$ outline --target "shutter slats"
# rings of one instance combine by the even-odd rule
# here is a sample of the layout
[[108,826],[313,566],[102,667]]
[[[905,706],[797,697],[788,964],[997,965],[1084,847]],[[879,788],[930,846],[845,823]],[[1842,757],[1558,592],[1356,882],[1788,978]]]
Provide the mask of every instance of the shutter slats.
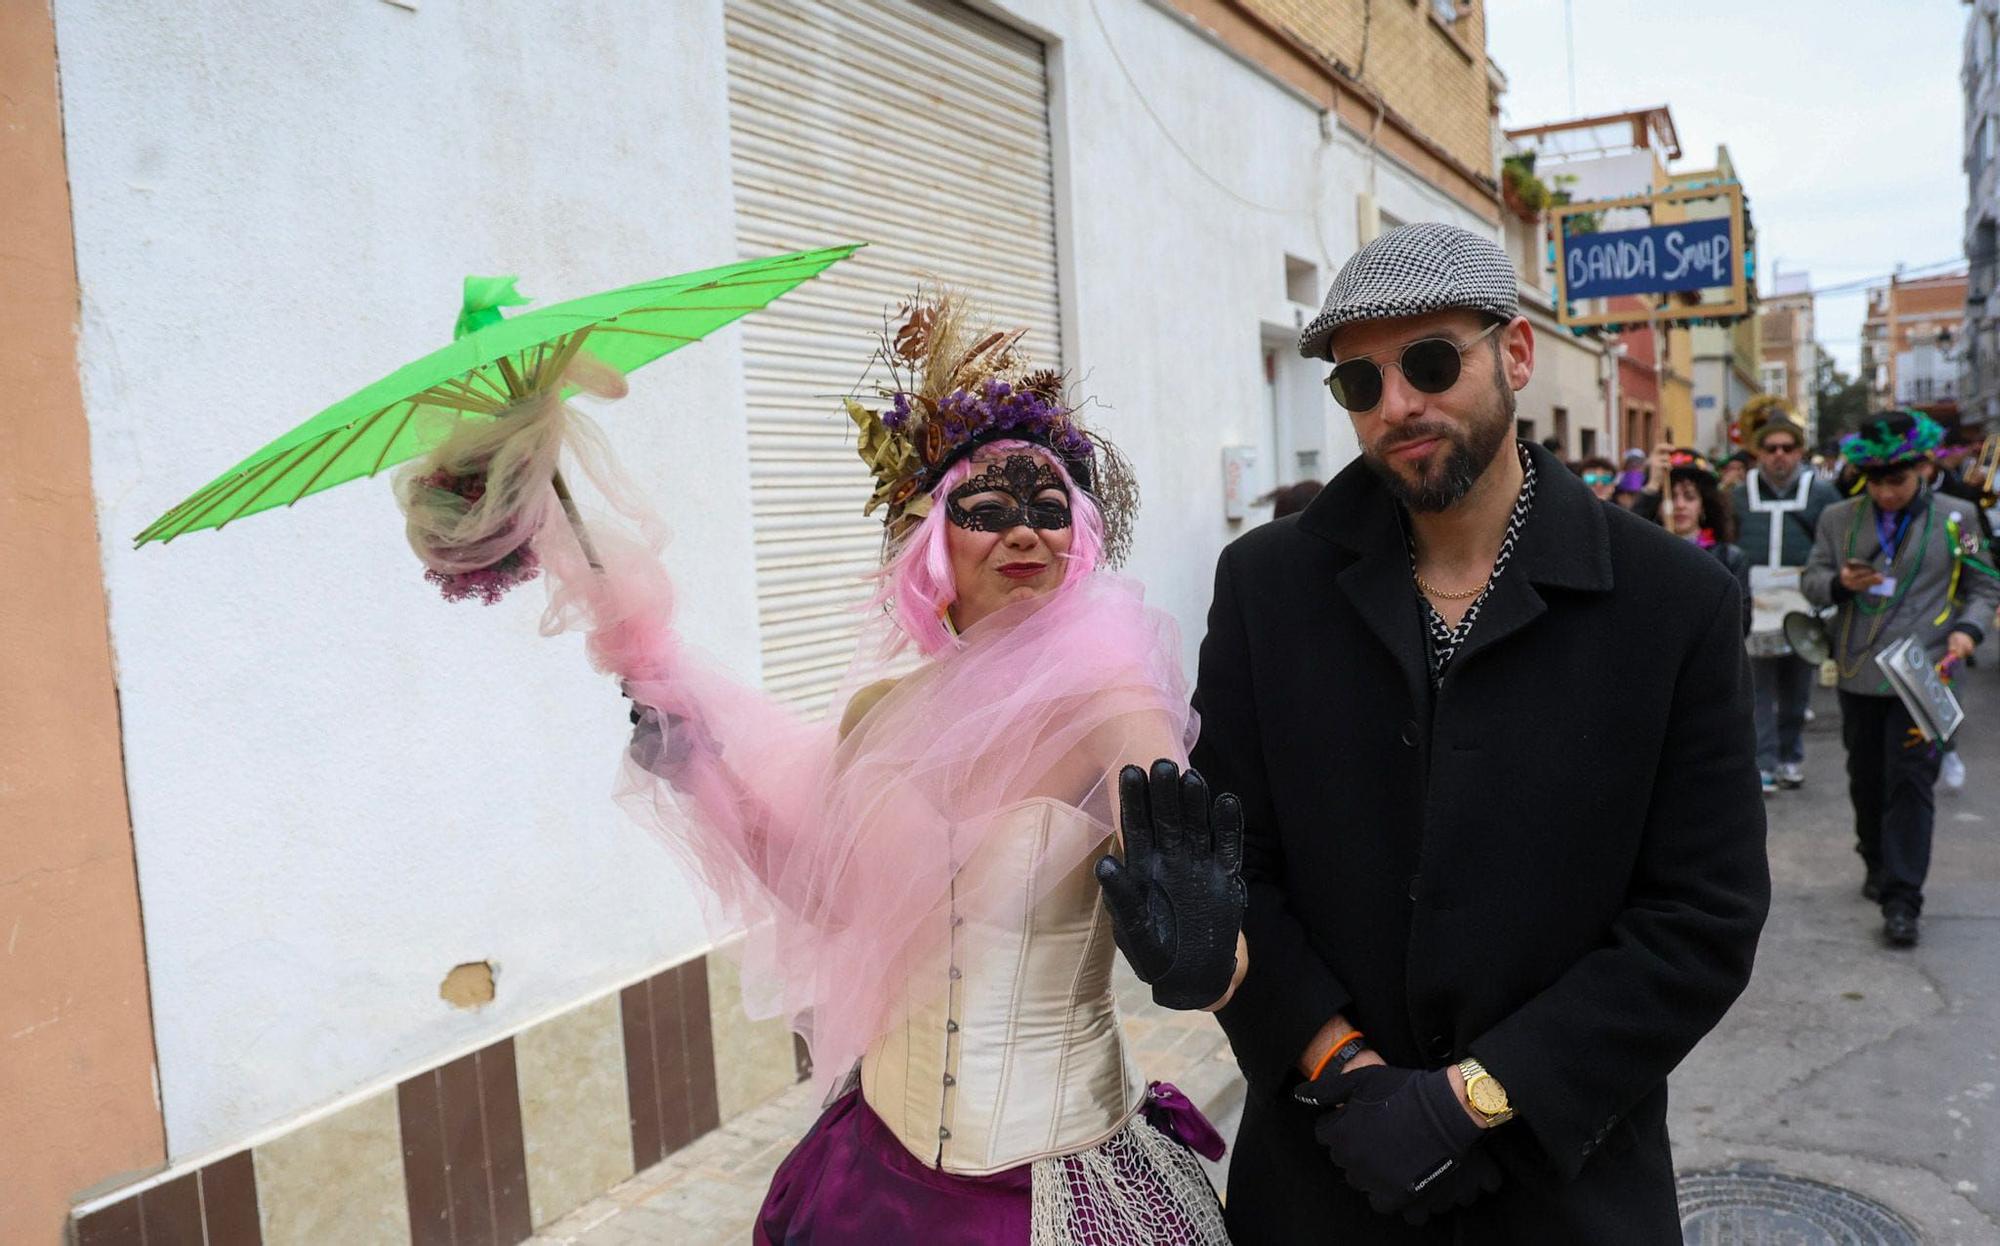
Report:
[[851,658],[861,612],[873,595],[882,544],[880,518],[859,513],[873,487],[840,399],[852,393],[873,405],[876,378],[863,375],[884,315],[929,277],[962,287],[997,324],[1027,327],[1026,347],[1043,366],[1061,367],[1046,66],[1039,42],[946,0],[726,0],[732,159],[740,252],[749,257],[851,240],[870,246],[742,324],[760,641],[766,690],[806,710],[825,709]]

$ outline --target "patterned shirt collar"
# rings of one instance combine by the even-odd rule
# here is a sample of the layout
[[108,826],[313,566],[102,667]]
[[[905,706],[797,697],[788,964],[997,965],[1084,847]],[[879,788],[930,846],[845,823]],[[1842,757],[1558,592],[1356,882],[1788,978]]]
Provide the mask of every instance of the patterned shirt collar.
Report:
[[1532,505],[1537,475],[1533,459],[1523,444],[1516,440],[1515,446],[1524,471],[1523,483],[1510,514],[1500,548],[1486,584],[1455,627],[1447,623],[1415,584],[1417,560],[1413,529],[1405,517],[1403,525],[1412,574],[1411,591],[1416,594],[1424,621],[1432,686],[1438,688],[1451,662],[1468,638],[1481,610],[1510,561]]

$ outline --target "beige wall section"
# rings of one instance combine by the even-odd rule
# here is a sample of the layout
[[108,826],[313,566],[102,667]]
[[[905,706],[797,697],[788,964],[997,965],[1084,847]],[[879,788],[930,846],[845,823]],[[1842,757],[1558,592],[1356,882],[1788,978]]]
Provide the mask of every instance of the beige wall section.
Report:
[[406,1186],[397,1093],[392,1089],[353,1103],[268,1142],[253,1150],[263,1246],[333,1246],[339,1244],[409,1243],[412,1234]]
[[720,1119],[727,1121],[775,1096],[797,1082],[793,1035],[789,1024],[781,1018],[753,1021],[744,1012],[738,946],[713,950],[706,958]]
[[0,1154],[0,1241],[31,1246],[58,1243],[72,1201],[158,1167],[164,1160],[163,1127],[154,1088],[152,1030],[83,407],[76,367],[77,291],[52,18],[48,0],[0,0],[0,161],[9,188],[0,198],[0,375],[8,378],[6,405],[0,412],[0,659],[0,1103],[5,1105]]
[[614,992],[517,1034],[514,1041],[532,1224],[545,1225],[632,1175],[635,1166],[619,995]]

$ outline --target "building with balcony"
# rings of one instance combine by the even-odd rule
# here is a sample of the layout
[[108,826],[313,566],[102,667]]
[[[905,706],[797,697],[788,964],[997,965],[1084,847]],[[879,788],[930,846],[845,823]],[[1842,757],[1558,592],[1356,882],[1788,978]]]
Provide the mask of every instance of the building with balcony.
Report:
[[1960,424],[1961,354],[1966,336],[1966,312],[1970,280],[1964,271],[1906,279],[1894,278],[1886,285],[1868,290],[1860,357],[1861,374],[1869,383],[1871,408],[1910,407],[1926,411],[1950,428]]

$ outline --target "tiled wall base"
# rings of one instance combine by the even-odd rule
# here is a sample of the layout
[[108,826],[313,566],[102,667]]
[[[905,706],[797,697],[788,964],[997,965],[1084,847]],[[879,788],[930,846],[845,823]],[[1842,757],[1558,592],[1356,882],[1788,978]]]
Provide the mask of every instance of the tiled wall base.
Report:
[[73,1223],[76,1246],[404,1246],[508,1246],[805,1076],[804,1063],[782,1022],[751,1022],[742,1014],[735,966],[722,957],[698,957],[569,1011],[267,1141],[194,1170],[172,1172],[78,1209]]

